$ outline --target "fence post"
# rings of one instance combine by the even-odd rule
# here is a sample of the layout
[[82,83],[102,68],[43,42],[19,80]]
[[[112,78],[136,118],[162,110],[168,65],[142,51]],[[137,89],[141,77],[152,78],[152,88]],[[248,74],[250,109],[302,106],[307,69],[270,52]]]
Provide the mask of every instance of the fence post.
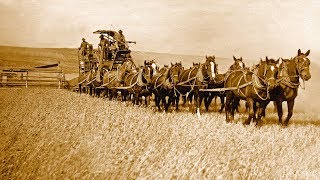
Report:
[[28,71],[27,69],[26,82],[26,88],[28,88]]
[[61,70],[62,70],[60,65],[60,61],[58,61],[58,73],[59,71],[58,78],[58,88],[61,89],[61,81],[62,77]]

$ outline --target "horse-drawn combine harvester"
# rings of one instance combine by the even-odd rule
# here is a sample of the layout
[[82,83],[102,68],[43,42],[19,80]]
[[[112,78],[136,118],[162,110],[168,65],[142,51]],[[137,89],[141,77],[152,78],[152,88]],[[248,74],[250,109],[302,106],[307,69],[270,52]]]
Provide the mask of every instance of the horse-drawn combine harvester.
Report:
[[[118,83],[121,81],[120,78],[125,75],[120,73],[131,70],[133,71],[136,70],[136,65],[133,60],[131,56],[131,51],[129,48],[129,43],[137,43],[133,41],[125,41],[123,35],[118,32],[111,30],[98,30],[93,32],[95,34],[100,34],[100,42],[97,49],[94,50],[90,44],[88,50],[79,49],[78,55],[79,65],[79,70],[78,87],[76,87],[79,92],[86,92],[92,95],[98,94],[99,95],[101,91],[106,90],[110,90],[114,89],[116,91],[123,89],[127,89],[130,87],[123,87],[123,83]],[[129,69],[124,69],[120,71],[120,67],[125,67]]]
[[[303,53],[298,49],[298,55],[293,58],[285,60],[281,59],[276,60],[272,59],[261,60],[251,68],[245,67],[242,58],[238,59],[233,56],[234,62],[226,73],[218,73],[218,65],[215,60],[215,56],[206,56],[205,62],[197,64],[185,70],[181,63],[182,62],[173,64],[169,67],[164,67],[160,69],[156,67],[155,62],[145,62],[143,66],[137,67],[131,57],[128,43],[134,43],[136,42],[125,41],[118,32],[109,30],[99,30],[92,33],[100,35],[100,43],[97,50],[90,49],[86,52],[79,50],[79,66],[78,91],[99,95],[102,90],[111,99],[118,97],[118,92],[121,92],[122,101],[132,97],[133,104],[139,104],[142,102],[141,97],[144,96],[147,104],[147,98],[154,94],[155,103],[160,111],[160,101],[164,107],[164,111],[168,111],[170,104],[175,104],[178,111],[179,100],[182,95],[185,104],[187,97],[191,105],[194,99],[194,110],[200,117],[200,108],[203,100],[207,111],[211,102],[214,97],[220,96],[221,102],[220,113],[225,108],[227,122],[232,121],[240,100],[245,100],[249,112],[248,119],[244,122],[248,124],[253,120],[257,122],[265,115],[265,109],[270,101],[276,102],[278,109],[279,123],[282,123],[282,102],[287,100],[288,106],[288,115],[284,123],[286,126],[292,115],[293,105],[300,84],[299,77],[304,81],[310,80],[311,76],[309,71],[310,61],[307,56],[309,55],[310,51]],[[227,100],[224,105],[224,98]],[[285,94],[289,91],[293,93]]]

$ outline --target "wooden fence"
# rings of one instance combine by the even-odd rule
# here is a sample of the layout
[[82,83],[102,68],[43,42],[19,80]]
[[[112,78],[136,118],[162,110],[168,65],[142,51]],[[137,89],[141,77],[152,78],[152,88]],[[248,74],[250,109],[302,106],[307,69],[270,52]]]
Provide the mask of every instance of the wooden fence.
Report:
[[54,64],[42,66],[31,68],[26,69],[24,68],[0,68],[0,86],[25,86],[26,88],[29,86],[51,86],[60,88],[64,87],[65,83],[66,83],[64,74],[60,65],[60,63],[56,63],[58,64]]

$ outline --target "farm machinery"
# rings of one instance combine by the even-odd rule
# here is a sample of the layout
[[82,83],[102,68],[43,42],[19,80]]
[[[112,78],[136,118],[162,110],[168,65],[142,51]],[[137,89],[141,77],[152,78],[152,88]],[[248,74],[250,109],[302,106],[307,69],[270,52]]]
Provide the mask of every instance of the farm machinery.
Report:
[[93,34],[100,34],[100,42],[97,49],[93,49],[92,45],[90,43],[88,49],[86,49],[84,53],[83,50],[78,50],[79,69],[78,87],[80,92],[86,92],[92,95],[94,90],[99,92],[99,89],[103,89],[102,79],[104,75],[104,73],[109,72],[116,71],[124,62],[129,61],[133,62],[130,53],[132,52],[129,48],[129,43],[137,43],[133,41],[125,41],[124,36],[120,33],[116,31],[110,30],[98,30],[93,32]]

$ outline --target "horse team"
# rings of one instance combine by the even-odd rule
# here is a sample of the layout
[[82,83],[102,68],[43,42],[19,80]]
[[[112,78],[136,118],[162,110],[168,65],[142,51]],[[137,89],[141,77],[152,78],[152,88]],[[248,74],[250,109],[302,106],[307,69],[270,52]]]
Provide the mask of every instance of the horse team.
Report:
[[[301,78],[303,83],[311,78],[310,69],[310,61],[308,57],[310,50],[303,54],[300,49],[295,57],[288,59],[269,59],[267,56],[265,60],[260,59],[257,64],[250,68],[246,67],[242,59],[233,56],[234,62],[225,74],[218,73],[218,65],[215,60],[215,56],[206,56],[206,61],[203,63],[195,64],[191,67],[186,69],[182,66],[181,62],[165,66],[160,69],[156,65],[154,61],[147,62],[145,61],[143,66],[136,68],[132,61],[127,61],[116,71],[106,72],[102,78],[102,84],[95,86],[97,91],[110,99],[117,99],[120,93],[123,101],[131,99],[133,103],[138,105],[142,103],[142,97],[145,96],[145,104],[149,103],[147,100],[153,93],[155,104],[160,112],[163,106],[164,111],[168,111],[171,104],[178,110],[180,98],[184,103],[193,104],[197,115],[200,116],[200,108],[203,100],[206,111],[208,111],[212,100],[216,97],[220,97],[221,106],[219,112],[225,110],[227,122],[233,121],[235,112],[238,110],[240,100],[245,100],[248,113],[248,117],[243,124],[250,124],[252,121],[256,123],[260,122],[261,118],[265,116],[265,110],[270,101],[274,101],[278,112],[278,119],[280,124],[286,126],[288,123],[293,113],[294,101],[298,94],[298,89],[301,84],[299,80]],[[288,107],[288,114],[285,120],[282,121],[283,112],[281,104],[286,100]]]

